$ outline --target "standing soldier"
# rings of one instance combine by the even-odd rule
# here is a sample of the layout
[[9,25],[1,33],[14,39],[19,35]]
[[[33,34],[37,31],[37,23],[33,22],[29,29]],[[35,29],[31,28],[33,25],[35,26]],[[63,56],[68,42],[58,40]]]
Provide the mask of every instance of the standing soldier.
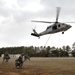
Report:
[[8,51],[7,50],[4,54],[3,58],[3,62],[4,64],[4,60],[6,62],[8,62],[8,61],[10,58]]

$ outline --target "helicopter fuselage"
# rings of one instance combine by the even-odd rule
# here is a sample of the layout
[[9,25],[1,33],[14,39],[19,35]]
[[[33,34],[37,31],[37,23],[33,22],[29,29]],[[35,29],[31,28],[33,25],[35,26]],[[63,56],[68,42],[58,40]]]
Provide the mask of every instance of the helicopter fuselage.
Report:
[[63,23],[58,23],[54,24],[50,26],[48,26],[46,30],[38,34],[46,34],[44,33],[49,34],[50,34],[53,33],[51,34],[59,32],[63,32],[69,29],[70,27],[71,29],[71,26],[67,24]]

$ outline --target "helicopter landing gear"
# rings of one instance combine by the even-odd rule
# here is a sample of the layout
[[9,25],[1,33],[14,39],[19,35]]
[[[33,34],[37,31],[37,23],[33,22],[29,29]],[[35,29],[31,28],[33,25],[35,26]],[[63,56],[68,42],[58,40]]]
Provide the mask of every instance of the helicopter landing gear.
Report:
[[61,33],[64,34],[64,32]]

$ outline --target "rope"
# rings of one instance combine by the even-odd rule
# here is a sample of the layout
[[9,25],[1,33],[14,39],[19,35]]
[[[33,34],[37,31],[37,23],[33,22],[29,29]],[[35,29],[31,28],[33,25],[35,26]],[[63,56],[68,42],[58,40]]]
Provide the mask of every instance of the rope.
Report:
[[46,46],[51,36],[52,35],[50,35],[47,40],[44,46]]

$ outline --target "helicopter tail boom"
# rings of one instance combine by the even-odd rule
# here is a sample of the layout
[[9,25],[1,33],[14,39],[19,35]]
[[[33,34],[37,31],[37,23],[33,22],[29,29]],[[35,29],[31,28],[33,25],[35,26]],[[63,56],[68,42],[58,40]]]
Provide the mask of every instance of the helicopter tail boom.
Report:
[[40,36],[36,31],[34,28],[33,31],[35,33],[31,33],[31,35],[38,37]]

